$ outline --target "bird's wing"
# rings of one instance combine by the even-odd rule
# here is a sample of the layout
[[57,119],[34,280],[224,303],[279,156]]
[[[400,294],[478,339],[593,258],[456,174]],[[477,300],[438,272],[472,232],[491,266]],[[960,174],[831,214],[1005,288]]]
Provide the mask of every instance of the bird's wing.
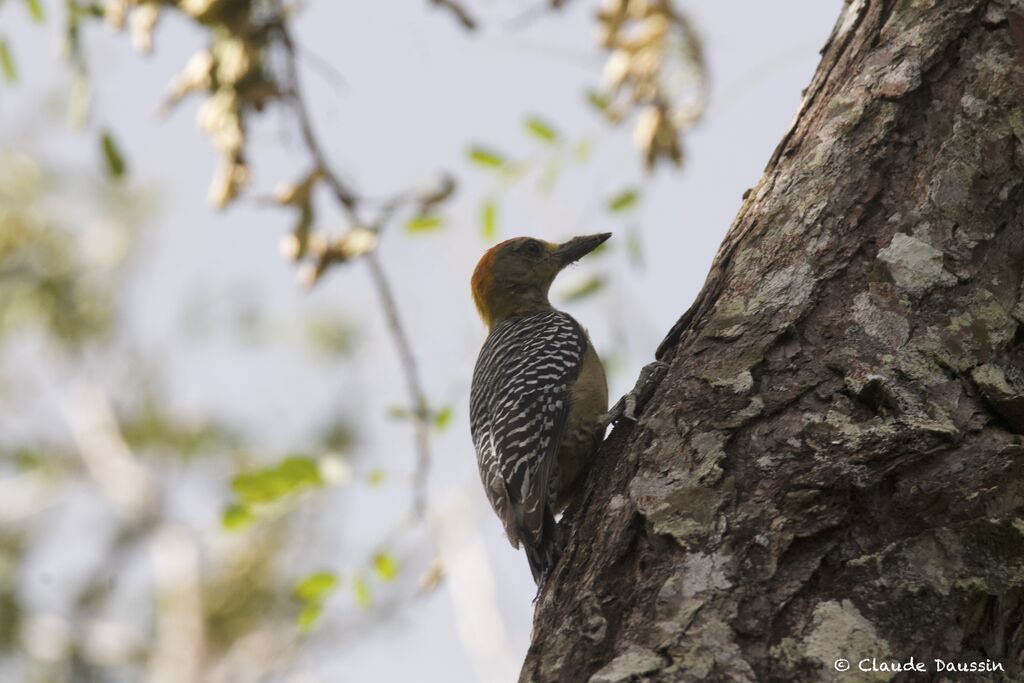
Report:
[[482,478],[487,494],[513,545],[518,547],[520,540],[531,546],[541,542],[546,518],[551,515],[552,494],[557,488],[557,453],[568,416],[570,389],[579,373],[586,347],[586,335],[577,322],[566,314],[555,310],[508,321],[494,328],[483,346],[474,375],[471,402],[471,426]]

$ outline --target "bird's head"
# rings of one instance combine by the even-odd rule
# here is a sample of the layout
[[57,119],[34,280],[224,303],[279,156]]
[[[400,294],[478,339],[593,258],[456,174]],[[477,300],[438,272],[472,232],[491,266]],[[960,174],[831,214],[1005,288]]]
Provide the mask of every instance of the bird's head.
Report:
[[529,237],[517,237],[500,243],[485,252],[476,266],[472,278],[473,297],[481,317],[489,327],[504,319],[549,307],[548,292],[553,280],[562,269],[595,249],[610,237],[610,232],[576,237],[560,245]]

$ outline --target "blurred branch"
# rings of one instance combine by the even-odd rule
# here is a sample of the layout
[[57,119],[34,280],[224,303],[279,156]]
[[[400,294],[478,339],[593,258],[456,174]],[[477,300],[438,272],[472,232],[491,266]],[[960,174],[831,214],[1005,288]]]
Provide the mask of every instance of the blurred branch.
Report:
[[477,22],[461,3],[451,0],[427,0],[432,4],[438,7],[448,10],[459,23],[468,31],[474,31],[477,27]]
[[197,542],[184,528],[165,524],[153,534],[149,545],[157,599],[157,640],[149,662],[149,683],[199,683],[203,677],[205,641],[200,551]]
[[355,225],[360,225],[361,222],[357,213],[357,198],[355,192],[349,188],[331,168],[313,129],[310,115],[302,94],[295,47],[287,25],[283,22],[278,26],[287,55],[287,81],[285,93],[295,111],[304,144],[341,207]]
[[[115,579],[129,561],[138,544],[150,538],[161,518],[161,491],[125,440],[107,393],[99,386],[81,385],[73,388],[64,402],[64,410],[69,427],[86,468],[102,494],[120,514],[121,519],[119,529],[105,552],[106,561],[98,565],[82,584],[75,601],[70,621],[72,625],[89,623],[92,616],[109,596],[116,583]],[[72,661],[73,667],[86,667],[75,675],[86,677],[91,665],[76,654]],[[82,650],[86,640],[84,634],[79,636],[78,650]]]
[[122,436],[112,407],[106,394],[97,387],[83,386],[74,389],[66,401],[64,409],[71,432],[87,469],[103,493],[126,519],[143,525],[154,516],[158,507],[158,491]]
[[340,70],[336,68],[326,59],[310,49],[306,46],[299,46],[299,52],[309,65],[319,72],[321,76],[333,89],[340,90],[348,87],[348,83]]
[[[429,410],[412,347],[402,322],[392,287],[379,261],[374,245],[369,247],[361,254],[367,261],[373,283],[379,296],[387,325],[400,359],[414,423],[416,459],[413,498],[413,513],[421,518],[426,508],[426,483],[430,460],[429,428],[430,424]],[[414,194],[403,193],[386,202],[376,220],[366,226],[359,213],[359,197],[331,167],[313,128],[307,105],[302,95],[295,46],[286,23],[278,26],[287,55],[287,84],[286,93],[297,115],[303,142],[341,209],[350,221],[350,234],[363,234],[369,229],[375,236],[394,212],[414,199]],[[317,268],[321,273],[327,264],[322,256]]]
[[409,396],[411,400],[417,456],[413,480],[413,512],[418,517],[422,516],[426,508],[426,497],[427,479],[430,461],[429,426],[430,417],[424,392],[421,385],[417,366],[410,343],[400,320],[395,299],[389,282],[375,253],[370,253],[367,257],[370,273],[381,300],[387,323],[401,360]]
[[459,636],[474,665],[478,680],[487,683],[514,680],[518,670],[518,663],[512,653],[498,603],[495,577],[479,530],[475,523],[471,499],[462,491],[457,491],[446,497],[445,505],[431,517],[440,557],[453,603]]

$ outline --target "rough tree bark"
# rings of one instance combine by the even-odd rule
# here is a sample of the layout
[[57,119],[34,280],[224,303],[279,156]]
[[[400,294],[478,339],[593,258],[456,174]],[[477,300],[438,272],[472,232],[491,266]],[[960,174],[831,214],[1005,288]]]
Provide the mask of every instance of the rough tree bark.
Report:
[[[997,662],[1005,668],[979,680],[1024,680],[1024,291],[1024,8],[1018,0],[854,0],[845,6],[793,127],[779,146],[758,186],[748,193],[702,291],[658,352],[671,366],[635,426],[619,426],[607,443],[583,498],[567,512],[568,544],[562,562],[539,598],[522,681],[747,681],[888,680],[893,673],[859,671],[859,660],[925,662],[931,672],[914,680],[943,679],[932,660]],[[852,660],[849,674],[835,671],[836,658]]]

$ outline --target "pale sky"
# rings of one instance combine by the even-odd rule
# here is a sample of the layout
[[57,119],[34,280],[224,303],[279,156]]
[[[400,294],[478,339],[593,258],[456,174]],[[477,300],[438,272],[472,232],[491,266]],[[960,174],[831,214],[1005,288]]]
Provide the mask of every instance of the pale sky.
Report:
[[[351,2],[311,0],[296,24],[296,42],[332,65],[344,80],[337,86],[306,61],[304,79],[316,125],[333,161],[363,193],[376,196],[429,180],[438,169],[450,170],[462,182],[443,231],[414,237],[398,229],[382,238],[381,259],[394,282],[404,322],[413,339],[428,395],[435,405],[453,404],[456,417],[435,442],[430,496],[438,503],[466,494],[492,569],[512,668],[522,660],[528,644],[534,589],[523,553],[510,548],[480,491],[466,413],[470,374],[484,332],[469,298],[468,276],[484,248],[477,221],[480,202],[495,188],[487,174],[465,162],[466,146],[482,142],[516,158],[543,154],[537,142],[523,133],[524,117],[539,114],[572,141],[594,140],[594,156],[584,165],[568,164],[552,194],[539,193],[531,181],[499,194],[501,237],[530,234],[552,240],[610,229],[616,250],[567,274],[554,286],[555,295],[591,271],[610,273],[613,285],[599,295],[566,308],[588,328],[598,350],[623,349],[624,365],[611,379],[613,398],[627,390],[663,335],[694,298],[745,190],[755,184],[774,147],[788,128],[843,0],[681,2],[703,37],[713,86],[706,118],[685,140],[686,168],[645,177],[627,127],[608,128],[582,97],[599,79],[603,57],[594,44],[594,3],[576,0],[563,12],[541,17],[523,29],[508,26],[528,3],[474,2],[484,29],[469,35],[425,1]],[[274,449],[299,449],[312,430],[340,411],[359,426],[358,467],[383,467],[394,474],[387,486],[328,497],[312,505],[313,531],[294,558],[296,576],[325,566],[343,569],[353,553],[367,552],[408,504],[406,480],[413,458],[408,426],[388,419],[387,407],[405,401],[402,379],[362,265],[336,270],[310,293],[297,286],[294,269],[278,255],[277,241],[292,220],[286,213],[244,203],[218,214],[205,201],[215,155],[195,125],[196,100],[190,100],[163,121],[155,115],[168,83],[202,39],[181,22],[165,22],[156,33],[154,55],[142,59],[131,50],[128,38],[98,27],[87,32],[88,57],[97,75],[92,123],[115,130],[131,166],[131,183],[153,187],[160,200],[132,278],[126,323],[142,347],[162,359],[159,371],[178,411],[220,416],[245,426]],[[371,629],[347,598],[329,601],[324,621],[302,661],[310,681],[473,681],[479,674],[457,629],[451,592],[445,586]],[[0,87],[0,148],[24,145],[56,164],[99,173],[94,135],[34,124],[43,105],[68,86],[54,26],[41,30],[8,6],[2,27],[21,66],[22,84]],[[348,316],[361,332],[357,355],[349,360],[315,358],[288,341],[242,349],[224,331],[198,343],[183,338],[185,312],[198,304],[222,316],[241,291],[269,319],[285,322],[313,310]],[[256,130],[255,189],[265,191],[299,174],[304,157],[284,118],[270,114]],[[182,520],[201,527],[215,522],[228,493],[225,489],[199,490],[181,508]],[[610,194],[642,183],[643,203],[628,221],[608,215],[604,207]],[[644,267],[630,266],[623,245],[627,222],[642,236]],[[53,552],[36,562],[58,562]]]

